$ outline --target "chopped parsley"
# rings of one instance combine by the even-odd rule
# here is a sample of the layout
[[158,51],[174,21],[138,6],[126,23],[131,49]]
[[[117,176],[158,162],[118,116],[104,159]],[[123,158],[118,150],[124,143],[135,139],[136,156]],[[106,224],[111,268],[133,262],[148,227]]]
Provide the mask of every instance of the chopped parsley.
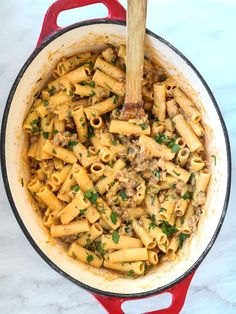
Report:
[[54,135],[58,133],[59,133],[59,131],[55,129],[54,131],[53,129],[53,133]]
[[211,157],[212,157],[214,161],[214,165],[216,166],[216,155],[211,155]]
[[96,207],[99,212],[104,213],[105,213],[105,208],[103,204],[104,203],[96,203]]
[[180,240],[179,245],[180,249],[183,245],[183,243],[190,235],[189,234],[181,233],[179,235],[179,242]]
[[68,143],[68,149],[73,150],[73,147],[78,144],[78,143],[77,139],[76,141],[71,141],[71,139]]
[[91,203],[95,204],[99,196],[97,193],[92,190],[89,190],[85,192],[84,195],[85,197],[91,201]]
[[189,182],[192,183],[192,182],[195,177],[194,173],[191,173],[190,177],[189,178]]
[[90,263],[94,260],[94,257],[91,255],[87,255],[87,262]]
[[174,170],[173,169],[173,173],[177,176],[180,176],[180,173],[179,173]]
[[46,108],[49,104],[48,100],[43,100],[43,103]]
[[117,244],[119,242],[120,236],[117,230],[114,230],[112,234],[112,238],[113,242]]
[[81,81],[80,85],[81,84],[83,86],[87,85],[87,83],[85,80]]
[[97,93],[93,90],[92,89],[89,93],[89,96],[95,96],[96,94]]
[[190,200],[191,198],[191,193],[188,191],[186,191],[182,197],[184,200]]
[[158,133],[154,138],[154,139],[157,143],[161,144],[165,143],[169,141],[168,137],[164,134],[162,133]]
[[150,215],[150,217],[151,221],[149,225],[149,230],[155,228],[157,226],[156,223],[156,219],[155,214],[154,214]]
[[54,148],[52,151],[53,154],[57,154],[56,150]]
[[123,190],[122,189],[119,193],[120,196],[123,201],[127,200],[127,195],[125,191]]
[[113,139],[112,141],[112,145],[117,146],[119,143],[117,140]]
[[112,210],[110,217],[113,224],[116,224],[117,222],[117,213],[113,211]]
[[39,132],[39,119],[34,119],[36,120],[32,120],[30,123],[31,127],[31,132],[34,133]]
[[48,139],[49,137],[49,132],[47,132],[43,131],[42,134],[45,139]]
[[161,207],[159,211],[159,213],[166,211],[167,211],[167,209],[163,207]]
[[89,61],[85,62],[81,62],[79,65],[79,66],[86,65],[87,64],[92,71],[93,66],[93,62],[91,61],[87,62]]
[[175,144],[175,142],[177,138],[177,136],[175,136],[171,139],[169,139],[166,135],[162,133],[158,133],[154,138],[155,141],[160,144],[167,144],[170,149],[171,149],[172,153],[176,153],[180,150],[180,146],[177,144]]
[[56,93],[56,89],[53,85],[51,88],[48,88],[48,91],[51,97],[53,95]]
[[113,102],[113,104],[116,104],[119,98],[118,95],[114,95]]
[[140,123],[139,126],[140,126],[142,130],[146,130],[148,127],[148,125],[144,123]]
[[130,228],[129,224],[128,226],[125,226],[125,232],[128,233],[131,231]]
[[102,244],[101,241],[94,242],[96,243],[96,249],[101,257],[102,257],[106,254],[106,250],[104,249],[105,245],[105,243]]
[[153,175],[159,179],[160,179],[160,175],[161,175],[160,171],[156,170],[154,170],[153,173]]
[[21,184],[23,188],[24,186],[24,181],[22,177],[21,179]]
[[89,139],[94,136],[94,128],[90,125],[88,125],[88,137]]
[[95,83],[92,79],[89,84],[90,86],[90,87],[94,88],[95,87]]
[[132,277],[134,275],[134,271],[133,270],[129,270],[127,273],[128,278],[129,277]]
[[181,147],[177,144],[173,144],[172,146],[171,144],[171,147],[168,145],[171,149],[172,154],[173,153],[175,153],[179,152],[180,148]]
[[172,226],[166,221],[162,221],[161,226],[160,226],[163,233],[164,233],[168,236],[166,237],[171,237],[177,230],[176,226]]
[[79,185],[75,185],[70,188],[75,192],[78,192],[80,190],[80,186]]
[[80,215],[84,216],[83,215],[85,214],[87,209],[81,209],[80,211]]
[[105,121],[109,121],[110,119],[110,113],[105,113],[103,116],[103,120]]

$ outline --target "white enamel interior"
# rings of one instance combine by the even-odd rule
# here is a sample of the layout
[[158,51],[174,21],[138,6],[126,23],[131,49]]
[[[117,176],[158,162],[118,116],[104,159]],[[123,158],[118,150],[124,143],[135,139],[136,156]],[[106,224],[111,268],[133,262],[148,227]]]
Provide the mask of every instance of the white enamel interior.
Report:
[[[120,43],[120,36],[125,36],[125,26],[104,23],[88,25],[73,29],[55,39],[42,50],[28,67],[21,79],[14,95],[8,117],[6,133],[6,160],[7,174],[11,191],[16,207],[25,226],[32,237],[44,254],[63,271],[86,285],[105,291],[124,294],[145,292],[168,284],[183,274],[196,262],[211,240],[219,221],[222,212],[226,190],[228,173],[227,166],[227,156],[225,140],[221,124],[213,103],[204,86],[196,74],[184,60],[166,45],[152,36],[148,36],[149,43],[166,61],[173,65],[172,73],[176,68],[180,71],[196,92],[195,101],[203,103],[205,110],[201,109],[203,116],[203,120],[214,132],[209,131],[207,136],[209,156],[213,154],[217,156],[217,162],[216,167],[210,158],[213,175],[209,189],[209,196],[204,214],[199,224],[199,228],[196,234],[184,244],[184,248],[180,251],[177,261],[165,263],[148,275],[135,280],[119,278],[106,271],[92,269],[88,266],[79,264],[67,256],[61,247],[50,240],[38,216],[32,208],[27,192],[21,185],[20,179],[23,175],[27,181],[27,169],[22,159],[22,148],[24,137],[21,131],[23,120],[32,101],[31,92],[37,80],[41,77],[45,78],[61,55],[84,51],[101,45],[105,41]],[[109,39],[102,35],[109,35]]]

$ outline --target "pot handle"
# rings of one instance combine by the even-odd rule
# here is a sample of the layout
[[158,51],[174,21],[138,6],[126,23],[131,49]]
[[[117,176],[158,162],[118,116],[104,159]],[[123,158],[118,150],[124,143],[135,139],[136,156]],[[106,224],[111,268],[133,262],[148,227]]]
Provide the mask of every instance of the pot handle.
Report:
[[[173,287],[160,293],[155,294],[157,295],[168,292],[172,294],[172,300],[171,305],[167,308],[159,310],[152,311],[145,314],[176,314],[180,313],[181,310],[184,304],[184,303],[189,286],[195,272],[192,272],[190,275],[180,282]],[[122,310],[121,306],[123,302],[131,300],[138,300],[134,298],[122,298],[108,297],[100,295],[92,294],[106,310],[109,314],[121,314],[125,313]]]
[[122,20],[122,21],[126,20],[126,12],[122,5],[116,0],[58,0],[52,4],[48,9],[45,15],[40,35],[37,43],[37,47],[48,37],[54,33],[61,29],[57,24],[57,19],[60,12],[67,10],[81,7],[93,4],[102,3],[107,7],[108,11],[108,16],[104,19],[111,20],[113,19],[118,20]]

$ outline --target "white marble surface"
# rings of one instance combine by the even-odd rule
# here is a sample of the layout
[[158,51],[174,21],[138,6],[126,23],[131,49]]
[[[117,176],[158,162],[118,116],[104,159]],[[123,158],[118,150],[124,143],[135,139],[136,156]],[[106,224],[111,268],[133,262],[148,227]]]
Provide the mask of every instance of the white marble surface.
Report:
[[[235,16],[236,8],[236,0],[158,0],[149,0],[148,20],[147,24],[148,28],[165,38],[185,54],[193,63],[203,75],[215,95],[226,123],[230,137],[233,160],[233,169],[232,192],[236,189],[235,175],[236,137],[236,50],[235,36],[236,22]],[[50,268],[38,255],[33,249],[23,234],[14,217],[8,202],[1,179],[0,187],[0,313],[7,314],[35,313],[68,314],[101,314],[105,312],[101,306],[85,291],[79,288],[62,277]],[[225,222],[217,241],[207,257],[199,268],[192,282],[182,313],[232,314],[236,312],[236,242],[235,231],[236,215],[235,206],[236,200],[235,193],[231,193],[231,198]],[[35,46],[44,14],[51,1],[42,0],[38,1],[30,0],[1,0],[0,7],[0,97],[1,102],[0,111],[1,116],[12,83],[22,65]],[[78,12],[71,13],[64,21],[69,24],[71,20],[76,21],[80,20],[82,15],[85,18],[103,16],[105,11],[101,6],[94,9],[83,9],[82,14]],[[154,309],[157,302],[155,298],[151,300],[144,300],[140,306],[129,306],[126,313],[141,313],[148,309]]]

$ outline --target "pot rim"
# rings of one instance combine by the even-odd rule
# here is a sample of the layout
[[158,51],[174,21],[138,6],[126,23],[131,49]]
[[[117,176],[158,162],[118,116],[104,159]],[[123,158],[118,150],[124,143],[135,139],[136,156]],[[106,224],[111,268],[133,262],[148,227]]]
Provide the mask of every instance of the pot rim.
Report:
[[1,165],[3,180],[9,203],[17,221],[29,242],[44,261],[60,274],[74,283],[90,292],[100,295],[121,298],[141,298],[164,292],[177,284],[193,272],[200,264],[206,256],[212,247],[220,231],[226,214],[229,201],[231,182],[231,156],[229,138],[224,120],[217,103],[209,87],[204,79],[191,62],[177,49],[171,44],[163,38],[157,35],[146,28],[146,33],[161,42],[167,46],[182,58],[185,63],[192,69],[201,81],[213,103],[219,118],[224,135],[227,155],[227,169],[228,171],[226,193],[221,216],[217,225],[213,236],[204,251],[199,257],[197,261],[183,274],[174,280],[164,286],[144,292],[124,294],[104,291],[90,286],[72,277],[56,265],[38,246],[27,229],[16,207],[11,191],[7,175],[5,148],[6,138],[6,130],[9,112],[14,95],[20,81],[27,69],[37,56],[47,45],[60,36],[76,28],[87,26],[94,24],[114,24],[124,26],[127,24],[123,21],[117,20],[96,19],[77,23],[58,31],[47,38],[35,49],[26,61],[19,72],[13,84],[8,97],[4,111],[1,130]]

